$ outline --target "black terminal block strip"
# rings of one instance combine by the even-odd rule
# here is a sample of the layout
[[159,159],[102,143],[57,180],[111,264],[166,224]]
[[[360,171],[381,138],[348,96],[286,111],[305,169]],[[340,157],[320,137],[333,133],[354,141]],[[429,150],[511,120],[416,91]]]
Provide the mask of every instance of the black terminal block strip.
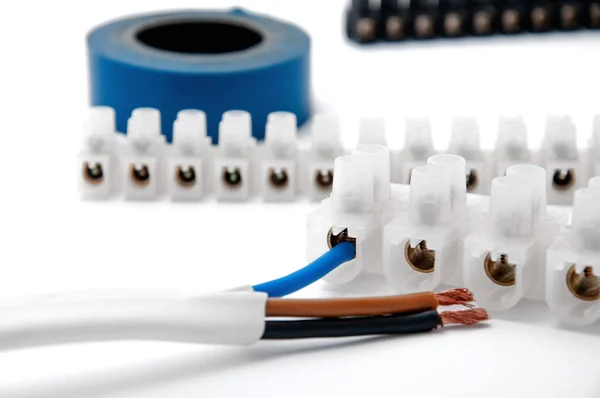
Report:
[[413,39],[422,40],[438,38],[455,38],[473,36],[485,36],[501,34],[509,35],[527,32],[536,33],[555,31],[570,31],[584,29],[600,29],[600,0],[372,0],[352,0],[346,15],[346,28],[348,37],[357,43],[392,42]]

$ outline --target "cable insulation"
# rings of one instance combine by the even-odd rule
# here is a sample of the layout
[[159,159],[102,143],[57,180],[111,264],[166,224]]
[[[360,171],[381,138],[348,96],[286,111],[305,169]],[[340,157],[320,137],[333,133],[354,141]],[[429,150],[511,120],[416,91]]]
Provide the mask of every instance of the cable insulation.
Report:
[[344,337],[354,336],[404,334],[428,332],[442,325],[441,317],[434,309],[418,313],[369,317],[326,319],[321,319],[282,321],[267,321],[262,339],[290,339],[313,338]]
[[434,292],[424,292],[411,294],[379,297],[325,299],[285,299],[271,298],[267,300],[266,316],[299,317],[314,317],[319,318],[357,316],[371,316],[423,311],[436,309],[439,303]]
[[254,291],[267,293],[269,297],[282,297],[302,289],[322,278],[342,264],[353,259],[356,251],[355,245],[349,242],[340,242],[326,253],[308,265],[301,269],[281,278],[253,286]]

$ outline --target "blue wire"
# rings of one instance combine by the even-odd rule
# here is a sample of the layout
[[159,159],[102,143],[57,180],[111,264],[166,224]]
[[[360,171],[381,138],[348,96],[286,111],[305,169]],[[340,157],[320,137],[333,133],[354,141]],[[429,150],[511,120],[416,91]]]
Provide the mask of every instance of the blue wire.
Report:
[[314,261],[303,268],[281,278],[253,286],[254,291],[267,293],[269,297],[281,297],[295,292],[310,285],[323,277],[335,269],[342,264],[353,259],[356,251],[355,245],[349,242],[341,242]]

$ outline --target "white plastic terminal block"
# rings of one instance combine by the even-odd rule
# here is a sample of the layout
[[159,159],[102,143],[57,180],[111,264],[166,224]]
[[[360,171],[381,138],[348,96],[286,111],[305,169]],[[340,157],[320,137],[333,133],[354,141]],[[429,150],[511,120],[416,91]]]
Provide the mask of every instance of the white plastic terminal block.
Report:
[[493,166],[493,176],[503,176],[508,168],[513,165],[531,163],[533,158],[528,148],[527,133],[527,127],[524,119],[520,116],[500,116],[498,123],[498,131],[495,154],[495,163]]
[[467,219],[466,206],[465,159],[456,155],[443,154],[430,157],[426,166],[415,167],[412,172],[407,211],[389,223],[384,227],[383,250],[383,271],[389,285],[400,291],[409,292],[432,290],[445,281],[452,277],[460,263],[462,239],[464,235],[463,227]]
[[593,175],[600,176],[600,114],[594,115],[592,126],[592,136],[590,144],[590,154],[592,159],[592,167]]
[[590,179],[588,185],[590,187],[600,187],[600,176],[598,176]]
[[116,185],[115,177],[117,170],[115,154],[116,137],[115,124],[115,111],[109,107],[100,106],[91,108],[84,126],[83,145],[78,157],[78,184],[81,195],[85,198],[98,198],[107,197],[114,192]]
[[411,118],[406,120],[406,124],[404,142],[404,149],[400,152],[401,164],[398,176],[395,181],[406,184],[410,182],[412,169],[426,164],[427,159],[435,153],[433,143],[431,128],[431,124],[429,118]]
[[217,151],[214,167],[215,192],[218,200],[227,201],[240,201],[248,199],[251,193],[251,188],[253,184],[251,163],[256,144],[256,140],[252,137],[251,116],[248,112],[240,110],[234,110],[225,112],[219,125],[219,147]]
[[143,200],[153,199],[160,193],[164,171],[162,165],[164,160],[165,138],[161,133],[161,116],[159,110],[152,108],[139,108],[134,110],[128,121],[127,132],[127,143],[125,147],[123,160],[121,164],[125,197],[128,199]]
[[356,258],[344,264],[325,277],[326,281],[335,284],[344,284],[350,282],[366,272],[381,272],[381,225],[393,217],[393,207],[390,195],[389,148],[377,145],[359,146],[352,154],[339,157],[335,160],[335,176],[331,198],[324,200],[319,208],[310,214],[308,220],[308,257],[313,260],[341,241],[348,240],[356,243]]
[[600,319],[600,188],[596,187],[577,189],[574,198],[572,224],[571,229],[560,234],[550,248],[548,252],[546,274],[546,300],[553,313],[562,320],[568,323],[582,325],[592,324]]
[[188,109],[179,112],[173,126],[173,143],[168,154],[168,170],[167,179],[169,196],[174,200],[197,200],[201,198],[204,192],[210,190],[212,155],[211,141],[206,132],[206,114],[199,110]]
[[333,183],[334,167],[334,159],[339,156],[345,153],[340,136],[340,123],[337,115],[327,114],[317,114],[313,120],[311,145],[306,156],[306,168],[305,183],[307,194],[310,200],[316,201],[325,198],[330,195]]
[[479,133],[479,126],[475,117],[459,117],[453,119],[451,129],[451,138],[448,152],[454,154],[464,157],[466,161],[466,183],[467,191],[473,193],[487,193],[489,189],[487,185],[489,180],[488,176],[489,172],[486,165],[485,156],[480,146]]
[[546,173],[543,168],[532,165],[515,165],[508,168],[505,176],[495,178],[492,183],[489,214],[466,239],[463,266],[464,283],[471,288],[482,306],[494,310],[506,310],[512,308],[524,297],[531,295],[541,300],[543,296],[543,267],[538,266],[545,263],[545,253],[556,231],[552,225],[546,222]]
[[293,201],[296,197],[298,181],[297,175],[298,171],[296,167],[297,161],[297,122],[296,117],[293,113],[285,112],[274,112],[268,115],[263,156],[261,160],[259,183],[262,196],[266,202],[282,202]]
[[582,182],[587,180],[584,174],[584,169],[581,164],[577,148],[576,126],[568,115],[550,115],[547,120],[546,132],[541,154],[544,165],[548,174],[548,190],[549,202],[557,204],[572,204],[574,191],[579,187],[584,186]]
[[379,117],[364,117],[359,119],[359,134],[358,145],[363,145],[374,144],[378,145],[387,146],[385,126],[385,122],[383,118]]

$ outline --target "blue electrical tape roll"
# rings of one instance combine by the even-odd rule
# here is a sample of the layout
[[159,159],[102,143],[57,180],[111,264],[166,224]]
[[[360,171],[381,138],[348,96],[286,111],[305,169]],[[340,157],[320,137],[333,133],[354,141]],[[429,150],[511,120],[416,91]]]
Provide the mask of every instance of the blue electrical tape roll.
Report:
[[114,107],[117,117],[117,130],[126,132],[127,120],[133,109],[140,107],[153,107],[161,110],[163,134],[171,141],[172,125],[178,111],[182,109],[201,109],[207,113],[208,132],[216,142],[219,121],[223,112],[234,109],[246,110],[251,113],[253,120],[253,136],[263,139],[267,114],[274,111],[287,111],[296,114],[299,125],[310,117],[311,105],[309,63],[310,38],[297,27],[238,9],[227,11],[186,11],[139,16],[111,22],[92,31],[88,37],[92,105],[104,105]]

